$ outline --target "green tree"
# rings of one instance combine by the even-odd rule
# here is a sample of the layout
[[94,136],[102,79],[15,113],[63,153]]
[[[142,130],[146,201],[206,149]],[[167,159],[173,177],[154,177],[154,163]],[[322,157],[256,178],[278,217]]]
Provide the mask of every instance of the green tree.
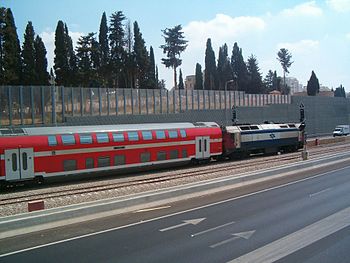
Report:
[[134,25],[134,50],[136,66],[136,80],[138,84],[138,87],[143,88],[148,88],[148,71],[150,64],[149,57],[147,49],[145,45],[145,42],[140,31],[140,29],[137,22],[135,20]]
[[155,60],[154,51],[152,46],[150,46],[149,64],[148,77],[149,87],[154,89],[155,87],[156,89],[156,84],[157,82],[155,68],[156,70]]
[[269,70],[263,81],[264,88],[266,93],[268,93],[272,91],[274,86],[274,72],[271,70]]
[[4,57],[4,48],[3,50],[4,42],[4,30],[6,23],[5,24],[5,19],[6,9],[3,7],[1,7],[0,10],[0,85],[4,85],[4,67],[3,63]]
[[126,38],[126,55],[124,71],[126,75],[125,79],[126,81],[126,87],[132,88],[136,85],[135,84],[136,66],[134,50],[134,41],[133,28],[132,28],[130,20],[128,20],[126,24],[126,29],[125,31],[126,35],[125,40]]
[[40,36],[36,36],[34,43],[35,53],[35,65],[36,77],[37,77],[36,81],[36,85],[49,85],[49,73],[47,72],[47,68],[48,64],[46,56],[47,52],[44,44]]
[[109,51],[108,34],[108,30],[106,14],[107,13],[103,12],[100,24],[99,33],[99,47],[100,65],[98,71],[99,71],[100,81],[103,86],[106,86],[108,83],[108,75],[109,65],[108,67],[109,61]]
[[184,83],[181,69],[180,68],[179,75],[179,83],[178,88],[179,90],[183,90],[184,88]]
[[342,97],[346,98],[346,95],[344,87],[341,85],[339,86],[341,87],[336,88],[336,90],[334,92],[334,97]]
[[110,52],[110,74],[112,78],[113,84],[117,89],[120,85],[120,83],[125,83],[122,75],[124,68],[126,56],[125,48],[125,37],[124,22],[126,18],[121,10],[112,14],[110,18],[109,34]]
[[232,51],[231,61],[231,65],[233,73],[233,80],[234,78],[236,85],[237,83],[237,90],[245,91],[249,88],[247,88],[248,78],[248,72],[246,64],[244,61],[242,53],[242,49],[238,46],[237,42],[235,42]]
[[262,78],[256,57],[252,54],[248,59],[247,63],[248,77],[248,88],[247,92],[253,94],[258,94],[262,93],[262,86],[263,86],[262,82]]
[[29,21],[26,27],[24,36],[24,40],[22,50],[22,67],[23,73],[22,84],[27,85],[32,85],[36,84],[36,80],[37,78],[36,74],[35,61],[35,51],[34,40],[35,34],[33,26],[31,21]]
[[160,46],[163,50],[163,54],[166,54],[167,58],[162,58],[162,62],[167,68],[171,67],[174,71],[174,87],[177,88],[177,84],[176,71],[177,67],[181,65],[183,61],[179,58],[181,53],[186,49],[188,40],[185,40],[182,30],[182,25],[178,25],[173,28],[167,28],[164,30],[162,30],[163,35],[165,42],[165,44]]
[[218,89],[217,82],[217,69],[216,65],[215,54],[212,47],[211,40],[212,39],[208,38],[206,43],[205,60],[204,82],[204,89],[207,90],[213,90]]
[[3,34],[1,39],[2,45],[2,61],[3,77],[1,81],[3,85],[16,85],[20,84],[22,71],[21,52],[20,45],[16,29],[14,18],[12,12],[10,8],[6,9],[2,9],[3,16],[2,29]]
[[195,73],[195,82],[194,89],[197,90],[203,90],[203,77],[202,68],[200,64],[198,63],[196,64]]
[[67,53],[67,49],[65,37],[65,30],[63,21],[59,20],[57,25],[55,33],[55,46],[54,55],[55,53],[54,62],[54,67],[56,79],[56,84],[59,85],[67,85],[68,83],[67,79],[68,77],[69,65]]
[[68,66],[67,79],[67,86],[73,86],[78,85],[78,75],[77,60],[76,55],[74,51],[73,45],[73,41],[69,35],[68,27],[65,23],[65,35],[64,33],[65,42],[67,53]]
[[291,61],[292,56],[290,52],[286,49],[285,48],[281,48],[278,52],[277,55],[278,55],[277,59],[281,64],[283,71],[283,84],[284,88],[286,85],[285,76],[286,78],[286,73],[289,73],[289,69],[293,62],[294,61]]
[[320,87],[318,79],[316,76],[316,75],[313,70],[310,78],[307,84],[307,92],[308,96],[315,96],[319,93]]
[[226,88],[231,89],[229,88],[234,86],[232,85],[228,86],[227,83],[232,80],[233,80],[232,70],[230,62],[228,55],[228,49],[226,43],[221,47],[219,49],[219,53],[217,69],[219,88],[220,90],[224,90],[226,85]]

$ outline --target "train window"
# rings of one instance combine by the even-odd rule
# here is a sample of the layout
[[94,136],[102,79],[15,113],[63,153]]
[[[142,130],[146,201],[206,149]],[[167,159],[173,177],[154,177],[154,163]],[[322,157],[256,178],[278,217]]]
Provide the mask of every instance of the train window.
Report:
[[22,167],[25,172],[28,168],[27,159],[27,153],[25,152],[23,153],[22,154]]
[[169,133],[169,138],[174,138],[172,139],[177,138],[178,138],[178,135],[176,130],[171,130],[167,133]]
[[100,143],[108,143],[109,141],[108,134],[106,133],[98,133],[96,134],[97,142]]
[[113,138],[114,142],[124,142],[124,134],[122,133],[113,133],[112,136],[113,134]]
[[187,158],[188,157],[187,152],[186,148],[185,150],[184,148],[182,151],[182,158]]
[[250,130],[250,127],[248,126],[240,126],[240,129],[243,130]]
[[114,165],[124,165],[125,163],[125,156],[123,155],[115,155],[114,158]]
[[75,160],[65,160],[64,159],[63,164],[64,171],[72,171],[77,169],[77,161]]
[[288,126],[286,125],[280,125],[280,128],[288,128]]
[[149,157],[151,157],[149,152],[145,152],[141,153],[140,157],[140,161],[143,162],[150,162],[151,158]]
[[128,132],[128,135],[129,141],[138,141],[139,139],[138,132]]
[[14,153],[12,155],[12,169],[14,172],[17,171],[17,155],[18,154]]
[[186,136],[186,131],[184,130],[180,130],[180,134],[182,138],[185,138]]
[[296,127],[295,124],[289,124],[287,125],[291,128],[295,128]]
[[157,131],[156,132],[156,138],[159,139],[165,139],[165,131],[163,130],[159,130]]
[[257,126],[250,126],[250,129],[253,130],[259,130],[259,127]]
[[97,166],[100,167],[105,167],[110,166],[110,157],[108,156],[104,156],[106,157],[98,157],[98,159]]
[[170,153],[170,159],[177,159],[178,157],[178,150],[171,150]]
[[74,135],[63,135],[61,136],[62,140],[62,143],[65,145],[73,145],[75,144],[75,140]]
[[80,139],[80,143],[83,144],[91,144],[92,142],[92,138],[91,134],[81,134],[79,135]]
[[92,158],[86,158],[85,163],[86,169],[89,169],[94,168],[94,159]]
[[158,161],[165,160],[166,160],[166,152],[164,151],[161,151],[157,152],[157,159]]
[[57,140],[55,135],[50,135],[49,137],[48,135],[48,140],[49,146],[56,146],[57,144]]
[[152,132],[150,131],[142,131],[142,136],[144,140],[152,140]]

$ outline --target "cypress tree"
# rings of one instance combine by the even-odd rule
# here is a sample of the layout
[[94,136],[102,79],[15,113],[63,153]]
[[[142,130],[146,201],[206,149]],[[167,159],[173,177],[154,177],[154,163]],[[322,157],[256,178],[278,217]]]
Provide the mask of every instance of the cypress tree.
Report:
[[272,70],[269,70],[263,81],[265,92],[267,93],[273,90],[273,88],[274,74]]
[[124,70],[126,76],[125,81],[126,81],[125,86],[131,88],[135,87],[134,86],[135,77],[136,69],[135,59],[134,48],[134,39],[133,31],[130,20],[126,23],[126,52],[126,56]]
[[319,91],[320,88],[318,79],[315,74],[313,70],[310,78],[307,84],[307,92],[308,96],[316,96]]
[[162,30],[163,35],[165,42],[165,44],[160,46],[163,50],[163,54],[166,54],[167,58],[162,58],[162,62],[167,68],[171,67],[174,71],[174,88],[177,89],[177,84],[176,71],[177,67],[181,65],[183,61],[179,58],[182,51],[183,53],[187,47],[187,40],[185,40],[182,29],[182,25],[178,25],[173,28],[167,28],[164,30]]
[[0,85],[4,85],[4,67],[3,63],[4,55],[4,48],[3,50],[4,42],[4,29],[6,24],[5,23],[5,17],[6,9],[3,7],[1,7],[0,10]]
[[226,44],[223,45],[223,46],[219,48],[218,68],[217,70],[219,87],[220,90],[225,90],[225,85],[229,90],[231,86],[226,86],[227,85],[226,83],[231,80],[233,80],[232,70],[230,62],[228,56],[228,49]]
[[334,92],[334,97],[344,97],[345,99],[346,95],[345,90],[343,86],[341,84],[340,87],[336,88],[336,90]]
[[156,88],[157,79],[156,76],[156,71],[155,60],[153,48],[154,47],[150,46],[149,64],[149,68],[148,72],[149,76],[148,79],[149,83],[149,87],[154,89],[155,88]]
[[246,65],[244,61],[242,53],[242,49],[240,49],[237,43],[238,42],[235,42],[233,47],[231,59],[231,65],[234,79],[235,79],[238,86],[238,90],[245,91],[247,90],[248,74],[247,66]]
[[4,85],[16,85],[20,84],[21,78],[22,69],[21,60],[21,52],[20,45],[16,29],[14,18],[12,12],[10,8],[3,10],[4,14],[5,12],[3,27],[2,48],[3,52],[2,56],[3,56],[2,60],[3,66],[3,81],[2,81]]
[[49,75],[47,71],[47,66],[48,64],[46,56],[47,52],[44,44],[40,36],[36,36],[34,43],[35,53],[35,69],[37,78],[35,84],[38,85],[49,85]]
[[67,53],[67,49],[65,37],[65,32],[64,23],[60,20],[57,25],[55,33],[55,47],[54,54],[55,52],[54,63],[54,67],[56,78],[56,84],[59,85],[66,85],[67,83],[67,79],[68,75],[69,65]]
[[181,69],[180,68],[179,75],[179,83],[178,88],[179,90],[183,90],[184,89],[184,85],[182,73]]
[[202,68],[200,64],[198,63],[196,64],[195,73],[195,82],[194,89],[197,90],[203,90],[203,77]]
[[137,71],[136,76],[136,80],[140,88],[147,88],[148,84],[148,73],[147,71],[150,65],[149,57],[147,49],[145,45],[145,42],[140,31],[140,29],[137,22],[135,20],[134,25],[134,49],[135,59]]
[[206,45],[205,60],[205,64],[204,83],[204,89],[207,90],[212,90],[217,89],[217,71],[215,59],[215,54],[212,48],[211,39],[209,38],[208,37]]
[[22,83],[25,85],[34,85],[36,81],[37,77],[36,75],[35,60],[35,54],[34,39],[35,33],[31,21],[29,21],[26,27],[25,33],[24,36],[24,40],[22,50],[23,73]]
[[70,38],[69,33],[67,25],[65,23],[65,35],[64,33],[65,42],[67,53],[68,66],[67,77],[67,81],[66,85],[69,86],[74,86],[78,84],[77,79],[78,81],[78,76],[77,59],[74,51],[73,44],[71,37]]
[[121,75],[125,64],[125,57],[126,57],[124,48],[125,46],[125,31],[123,25],[123,23],[126,19],[121,10],[112,14],[110,18],[109,36],[110,50],[110,74],[115,87],[119,87],[119,84],[124,82]]
[[109,53],[108,32],[107,20],[105,11],[103,13],[100,24],[99,35],[99,45],[100,65],[99,70],[100,80],[103,86],[106,86],[108,82],[108,73]]

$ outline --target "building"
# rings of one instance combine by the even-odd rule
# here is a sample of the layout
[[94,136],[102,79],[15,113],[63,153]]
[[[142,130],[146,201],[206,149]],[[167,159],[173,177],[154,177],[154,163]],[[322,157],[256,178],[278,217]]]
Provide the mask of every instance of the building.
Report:
[[195,75],[188,75],[190,76],[186,76],[185,81],[185,89],[189,90],[193,90],[195,85]]
[[289,88],[290,86],[290,94],[293,95],[295,93],[303,92],[304,91],[303,86],[298,80],[297,78],[291,77],[286,77],[286,84]]

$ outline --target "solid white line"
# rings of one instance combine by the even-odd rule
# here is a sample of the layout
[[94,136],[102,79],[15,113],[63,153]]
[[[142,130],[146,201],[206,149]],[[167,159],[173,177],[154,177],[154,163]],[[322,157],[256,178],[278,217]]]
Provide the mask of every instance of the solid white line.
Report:
[[172,206],[168,205],[167,206],[163,206],[150,208],[146,209],[141,209],[133,212],[133,213],[137,213],[146,212],[158,210],[169,208]]
[[314,223],[306,227],[295,232],[257,249],[231,261],[229,263],[245,262],[264,263],[274,262],[295,252],[332,234],[349,226],[350,224],[350,207],[349,207]]
[[228,223],[227,223],[216,227],[205,230],[194,234],[191,234],[191,237],[199,236],[200,235],[216,230],[227,226],[236,223],[233,221]]
[[313,197],[317,195],[321,194],[328,191],[332,189],[333,188],[327,188],[325,189],[315,193],[310,194],[309,197]]
[[130,227],[146,223],[151,222],[178,215],[198,210],[205,208],[214,206],[233,201],[247,197],[253,196],[258,194],[285,187],[305,181],[310,180],[336,172],[347,169],[350,167],[345,167],[339,169],[324,173],[320,174],[310,177],[291,182],[281,185],[265,189],[255,192],[240,196],[209,204],[182,211],[146,220],[125,225],[117,227],[96,232],[75,237],[58,241],[45,244],[37,246],[0,255],[0,258],[3,257],[28,251],[45,247],[58,244],[72,241],[93,236],[110,232]]
[[231,238],[230,238],[215,244],[211,245],[210,244],[210,248],[215,248],[217,247],[233,241],[240,238],[241,237],[235,236]]

